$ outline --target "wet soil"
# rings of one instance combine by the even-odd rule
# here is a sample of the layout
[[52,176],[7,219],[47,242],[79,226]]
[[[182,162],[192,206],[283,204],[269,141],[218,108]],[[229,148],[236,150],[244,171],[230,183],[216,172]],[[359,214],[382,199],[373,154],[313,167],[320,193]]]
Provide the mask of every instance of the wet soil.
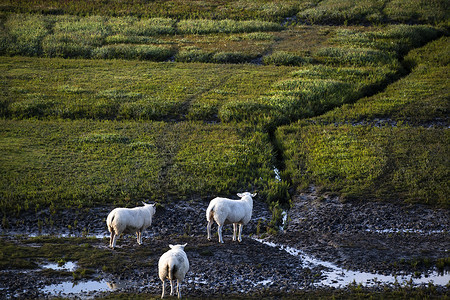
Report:
[[[219,244],[216,234],[211,242],[206,239],[206,225],[205,212],[208,202],[197,201],[169,203],[158,207],[152,225],[144,236],[144,245],[138,246],[133,235],[122,236],[117,243],[118,247],[114,250],[108,248],[108,234],[105,223],[106,217],[112,207],[62,211],[54,213],[47,211],[24,214],[17,218],[8,217],[9,228],[1,228],[2,239],[15,240],[18,234],[37,235],[46,234],[78,236],[89,235],[97,236],[94,247],[111,251],[111,256],[115,253],[132,253],[143,247],[160,249],[143,258],[145,264],[136,263],[128,268],[112,273],[95,270],[94,279],[107,281],[109,289],[105,292],[91,291],[77,295],[61,294],[67,296],[83,297],[125,292],[160,295],[161,283],[157,275],[157,264],[160,254],[169,249],[168,244],[187,243],[186,252],[190,261],[190,269],[183,284],[183,294],[196,297],[222,297],[226,295],[264,295],[271,292],[288,294],[318,288],[316,283],[323,279],[325,266],[305,264],[300,257],[292,255],[278,247],[272,247],[257,241],[261,239],[281,245],[291,246],[323,261],[331,262],[342,268],[384,274],[411,274],[415,272],[427,273],[434,270],[434,265],[420,263],[449,257],[450,243],[450,215],[448,210],[434,210],[424,206],[413,205],[409,206],[381,203],[341,203],[337,197],[318,194],[312,186],[309,191],[296,195],[283,230],[271,236],[264,233],[272,215],[266,205],[255,198],[252,221],[243,229],[243,243],[232,242],[232,225],[227,225],[224,231],[224,244]],[[42,273],[35,270],[12,270],[7,268],[0,271],[0,289],[7,298],[38,298],[47,297],[45,286],[67,281],[68,277],[55,272]],[[214,224],[213,233],[218,229]]]

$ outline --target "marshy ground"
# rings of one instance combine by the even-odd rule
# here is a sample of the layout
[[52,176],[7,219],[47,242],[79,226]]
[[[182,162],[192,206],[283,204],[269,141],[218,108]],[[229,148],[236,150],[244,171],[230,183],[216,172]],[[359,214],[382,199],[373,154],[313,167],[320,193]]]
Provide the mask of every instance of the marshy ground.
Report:
[[417,286],[421,283],[432,283],[435,295],[445,295],[448,291],[448,250],[450,246],[448,210],[433,210],[424,206],[412,205],[408,207],[378,203],[341,203],[337,197],[321,194],[312,187],[307,191],[294,197],[292,209],[288,213],[284,229],[274,235],[264,234],[271,215],[265,204],[256,201],[252,220],[244,229],[243,243],[231,242],[232,226],[228,226],[224,232],[225,244],[219,244],[215,235],[212,241],[207,241],[205,214],[207,203],[202,201],[174,202],[159,207],[152,226],[147,232],[142,246],[138,246],[134,236],[128,235],[118,240],[118,246],[114,251],[108,248],[109,239],[104,220],[110,208],[104,207],[81,211],[64,211],[31,215],[26,218],[9,220],[9,229],[2,228],[1,242],[4,256],[10,256],[10,265],[3,265],[1,273],[1,288],[7,298],[78,297],[120,297],[126,294],[158,297],[161,290],[161,283],[157,275],[157,261],[169,244],[188,243],[186,250],[191,267],[183,284],[183,295],[191,297],[239,297],[245,295],[251,297],[280,295],[293,297],[307,291],[334,293],[359,286],[376,290],[382,287],[386,290]]

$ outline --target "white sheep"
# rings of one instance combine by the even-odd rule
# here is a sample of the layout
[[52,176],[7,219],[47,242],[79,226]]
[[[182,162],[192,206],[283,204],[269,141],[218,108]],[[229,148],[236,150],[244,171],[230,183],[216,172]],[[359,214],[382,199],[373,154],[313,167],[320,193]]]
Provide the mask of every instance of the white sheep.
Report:
[[186,274],[189,269],[189,262],[186,254],[184,251],[184,249],[187,244],[182,245],[168,245],[171,249],[163,254],[160,258],[158,265],[159,273],[159,277],[162,282],[162,294],[161,298],[164,298],[165,292],[165,280],[166,278],[170,281],[171,291],[170,295],[173,295],[173,282],[176,278],[177,282],[177,292],[178,298],[181,298],[181,282],[183,281]]
[[117,237],[124,233],[136,233],[137,237],[137,241],[140,246],[142,243],[142,232],[144,231],[151,225],[153,216],[156,211],[155,204],[148,204],[143,201],[144,207],[126,208],[116,208],[110,212],[106,220],[108,229],[111,234],[110,237],[110,247],[114,249],[116,245],[116,241]]
[[206,211],[206,218],[208,222],[207,227],[207,232],[208,240],[211,240],[211,226],[214,219],[218,226],[219,243],[223,243],[222,230],[223,225],[233,223],[233,241],[236,241],[237,226],[239,223],[239,232],[238,241],[242,242],[241,234],[243,226],[247,224],[250,220],[252,215],[253,203],[252,197],[256,197],[256,193],[252,194],[248,192],[236,194],[242,199],[238,200],[232,200],[230,199],[217,197],[210,201],[209,205]]

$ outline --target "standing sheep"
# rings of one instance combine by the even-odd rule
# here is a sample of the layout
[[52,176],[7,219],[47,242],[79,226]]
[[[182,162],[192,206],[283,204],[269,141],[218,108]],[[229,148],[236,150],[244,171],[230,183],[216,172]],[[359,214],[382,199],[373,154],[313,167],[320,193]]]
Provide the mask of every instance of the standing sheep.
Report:
[[159,273],[159,277],[162,282],[162,294],[161,298],[164,298],[165,292],[165,278],[169,279],[171,288],[171,292],[170,295],[173,295],[173,282],[176,278],[177,282],[177,293],[179,300],[181,297],[181,282],[183,281],[186,274],[189,269],[189,262],[186,254],[184,251],[184,249],[187,244],[182,245],[168,245],[171,249],[163,254],[160,258],[158,265]]
[[219,197],[212,199],[206,211],[206,218],[208,222],[207,227],[207,232],[208,240],[211,240],[211,226],[214,219],[218,226],[219,243],[223,243],[222,230],[223,225],[233,223],[233,241],[236,241],[237,226],[239,223],[239,232],[238,241],[242,242],[241,234],[243,225],[246,225],[250,220],[252,215],[253,201],[252,197],[256,197],[256,193],[252,194],[248,192],[236,194],[242,199],[238,200],[233,200]]
[[144,231],[151,225],[153,216],[156,211],[155,204],[149,204],[142,202],[144,205],[144,207],[126,208],[117,208],[111,211],[108,216],[106,221],[109,232],[111,233],[110,238],[110,247],[114,249],[116,245],[116,241],[117,237],[124,233],[136,233],[137,237],[137,241],[140,246],[142,243],[142,232]]

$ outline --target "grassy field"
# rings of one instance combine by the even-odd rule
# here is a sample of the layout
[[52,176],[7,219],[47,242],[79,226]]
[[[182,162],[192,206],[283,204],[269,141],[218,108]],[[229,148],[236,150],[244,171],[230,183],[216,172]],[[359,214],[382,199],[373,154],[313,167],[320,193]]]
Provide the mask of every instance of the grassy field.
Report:
[[[73,206],[86,207],[107,204],[132,206],[140,199],[154,200],[206,198],[218,195],[229,195],[241,190],[259,190],[262,199],[276,204],[289,202],[289,191],[315,184],[351,199],[420,203],[448,207],[448,134],[446,128],[448,121],[448,13],[444,1],[369,1],[362,4],[356,1],[154,1],[151,6],[145,1],[76,1],[14,1],[0,0],[0,111],[1,213]],[[381,120],[397,123],[394,127],[372,127]],[[281,169],[282,181],[275,180],[274,166]],[[432,124],[442,127],[425,129]]]
[[89,120],[71,121],[3,120],[1,139],[1,206],[3,211],[37,210],[48,207],[55,209],[63,207],[90,207],[101,204],[132,205],[141,199],[160,202],[201,197],[211,198],[215,195],[242,190],[267,190],[268,182],[274,181],[272,158],[272,147],[266,134],[254,132],[249,126],[211,125],[189,122],[170,123],[162,122],[139,122],[93,121]]
[[296,185],[301,187],[311,183],[319,184],[323,189],[339,193],[348,199],[369,199],[389,201],[402,201],[416,203],[425,203],[437,206],[449,207],[450,203],[447,196],[450,191],[448,181],[450,175],[448,170],[450,137],[447,127],[443,126],[448,120],[449,109],[448,62],[448,38],[444,37],[421,48],[410,52],[406,58],[414,68],[409,75],[392,84],[384,91],[350,105],[345,105],[312,120],[320,125],[310,125],[304,121],[278,129],[278,139],[284,147],[287,177],[292,178]]
[[449,113],[449,105],[450,89],[448,82],[450,54],[449,49],[450,42],[448,37],[444,37],[430,43],[425,47],[411,51],[404,59],[413,69],[412,73],[391,85],[384,91],[372,97],[360,99],[357,103],[346,105],[317,118],[322,122],[361,122],[365,120],[382,119],[388,119],[398,122],[405,122],[412,125],[429,124],[445,121]]

